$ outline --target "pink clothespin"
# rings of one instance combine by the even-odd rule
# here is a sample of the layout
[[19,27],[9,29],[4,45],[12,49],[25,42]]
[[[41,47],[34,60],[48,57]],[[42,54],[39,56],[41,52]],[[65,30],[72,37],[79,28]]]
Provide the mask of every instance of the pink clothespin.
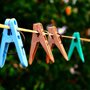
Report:
[[35,23],[37,24],[33,24],[33,30],[35,30],[39,33],[33,33],[32,36],[31,46],[30,50],[29,63],[31,65],[34,59],[37,49],[39,45],[39,41],[40,43],[44,49],[47,55],[54,64],[54,60],[51,49],[49,45],[46,37],[44,32],[43,27],[41,23]]
[[[59,49],[62,54],[67,61],[68,59],[68,57],[65,50],[60,38],[59,34],[58,36],[57,28],[55,26],[49,27],[48,28],[48,32],[51,34],[53,34],[48,36],[48,41],[51,48],[52,50],[54,44],[55,45],[59,48]],[[46,57],[46,62],[49,63],[49,59],[50,59],[47,55]]]

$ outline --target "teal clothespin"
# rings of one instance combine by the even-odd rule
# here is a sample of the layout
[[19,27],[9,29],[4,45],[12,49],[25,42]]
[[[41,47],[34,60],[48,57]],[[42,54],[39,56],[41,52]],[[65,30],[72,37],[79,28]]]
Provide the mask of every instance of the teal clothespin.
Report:
[[19,58],[21,63],[23,67],[27,67],[28,65],[28,64],[25,52],[21,38],[20,34],[17,30],[18,27],[17,22],[14,18],[12,19],[6,19],[5,21],[5,25],[7,25],[11,28],[9,30],[5,29],[4,28],[3,33],[0,47],[0,67],[2,68],[4,65],[8,50],[9,44],[13,42],[15,45]]
[[70,60],[72,54],[75,47],[76,47],[77,50],[82,61],[83,63],[84,61],[84,55],[83,54],[81,45],[80,40],[80,36],[79,32],[75,32],[73,35],[74,38],[75,36],[75,39],[72,39],[72,40],[68,54],[68,59]]

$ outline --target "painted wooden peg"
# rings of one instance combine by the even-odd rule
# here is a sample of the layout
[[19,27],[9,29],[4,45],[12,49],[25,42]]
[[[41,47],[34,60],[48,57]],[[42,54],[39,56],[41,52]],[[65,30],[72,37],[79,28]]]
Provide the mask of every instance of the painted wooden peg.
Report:
[[1,42],[0,49],[0,67],[2,68],[4,66],[7,54],[9,46],[10,43],[14,43],[19,57],[21,64],[23,67],[27,67],[28,65],[28,64],[25,52],[21,38],[20,34],[17,30],[18,27],[17,22],[14,18],[12,19],[6,19],[5,21],[5,25],[7,25],[11,28],[9,30],[5,29],[4,29]]
[[84,61],[84,56],[82,50],[80,39],[80,35],[79,32],[74,32],[73,37],[75,37],[75,39],[72,39],[72,40],[68,54],[68,59],[70,60],[71,57],[74,49],[76,47],[77,50],[82,61],[83,63]]
[[[48,35],[48,41],[51,48],[52,49],[55,44],[57,46],[61,53],[68,62],[68,57],[65,50],[61,40],[60,37],[60,35],[58,35],[57,28],[54,26],[50,27],[48,27],[48,32],[53,35]],[[48,59],[50,59],[47,55],[46,57],[46,61],[48,64],[50,60]]]
[[29,61],[30,66],[31,65],[33,61],[38,47],[39,43],[40,41],[40,43],[44,49],[47,55],[54,64],[54,59],[52,54],[51,49],[49,45],[46,37],[44,32],[43,27],[41,23],[35,23],[37,24],[33,24],[33,30],[35,30],[39,33],[33,33],[32,36],[31,46],[30,50]]

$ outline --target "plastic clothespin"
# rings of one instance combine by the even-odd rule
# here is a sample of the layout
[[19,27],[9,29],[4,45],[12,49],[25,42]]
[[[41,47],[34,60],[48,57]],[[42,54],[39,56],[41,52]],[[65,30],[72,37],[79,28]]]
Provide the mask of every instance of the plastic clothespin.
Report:
[[11,26],[10,27],[10,29],[9,30],[5,29],[4,29],[1,42],[0,51],[0,67],[2,68],[4,65],[8,50],[9,46],[9,44],[13,42],[14,43],[19,57],[21,64],[23,67],[27,67],[28,65],[28,64],[25,52],[21,38],[20,34],[17,30],[18,27],[17,22],[14,18],[12,19],[6,19],[5,21],[5,25]]
[[[51,48],[52,49],[54,44],[55,45],[56,45],[60,51],[61,53],[68,62],[68,57],[65,50],[61,40],[60,37],[60,35],[58,35],[57,28],[54,26],[51,27],[48,27],[48,32],[52,34],[53,35],[49,35],[48,37],[48,41]],[[46,57],[46,62],[49,63],[49,59],[50,59],[47,55]]]
[[75,37],[75,39],[72,39],[72,40],[68,54],[68,59],[70,60],[72,54],[75,47],[76,47],[77,50],[82,61],[83,63],[84,61],[84,55],[83,54],[81,45],[80,40],[80,36],[79,32],[74,32],[73,37]]
[[30,66],[31,65],[34,59],[34,57],[36,53],[39,43],[40,41],[40,43],[44,49],[46,53],[52,62],[54,63],[54,59],[52,54],[51,49],[49,45],[46,37],[44,32],[43,27],[41,23],[35,23],[37,24],[33,24],[33,30],[35,30],[39,33],[33,33],[32,36],[31,46],[30,50],[29,61]]

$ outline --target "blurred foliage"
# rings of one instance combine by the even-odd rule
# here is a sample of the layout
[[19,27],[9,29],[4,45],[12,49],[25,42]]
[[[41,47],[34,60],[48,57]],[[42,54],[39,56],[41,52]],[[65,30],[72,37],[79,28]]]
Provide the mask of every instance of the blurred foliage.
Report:
[[[0,69],[0,90],[61,90],[90,90],[90,65],[90,56],[89,58],[90,52],[87,50],[90,50],[90,43],[84,42],[82,42],[82,47],[85,59],[85,63],[82,63],[78,54],[76,50],[75,50],[73,55],[70,61],[69,62],[65,61],[65,60],[57,48],[58,47],[54,47],[53,52],[54,57],[55,59],[55,63],[53,64],[46,64],[45,60],[45,56],[46,54],[41,46],[39,46],[38,50],[35,57],[33,64],[30,66],[30,65],[26,68],[22,68],[22,67],[19,63],[19,59],[17,54],[12,55],[8,54],[7,57],[4,67]],[[86,38],[90,37],[86,34],[87,29],[90,28],[90,0],[77,0],[76,4],[72,4],[73,0],[69,0],[69,1],[70,2],[66,3],[62,0],[0,0],[0,7],[1,11],[0,16],[0,23],[4,23],[5,19],[8,18],[14,18],[18,21],[19,27],[29,28],[32,29],[32,27],[33,23],[40,22],[42,23],[45,30],[48,25],[53,24],[59,27],[66,25],[68,28],[66,34],[67,35],[71,35],[76,31],[80,32],[81,37],[86,37]],[[24,33],[24,34],[26,38],[24,44],[25,49],[27,54],[27,58],[29,58],[29,52],[31,40],[31,34],[29,33]],[[62,39],[63,44],[66,50],[66,52],[68,52],[71,40],[67,39]],[[15,47],[12,43],[11,45],[8,52],[12,53],[16,52]],[[69,16],[65,11],[65,10],[69,5],[71,8],[71,13]]]

